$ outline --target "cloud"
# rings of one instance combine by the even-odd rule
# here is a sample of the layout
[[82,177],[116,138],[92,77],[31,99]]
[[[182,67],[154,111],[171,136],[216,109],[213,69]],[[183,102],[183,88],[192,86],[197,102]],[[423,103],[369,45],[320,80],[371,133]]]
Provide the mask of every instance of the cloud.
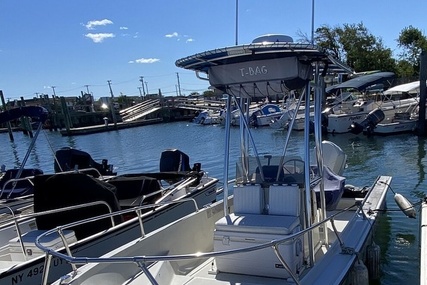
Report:
[[185,39],[185,43],[187,43],[195,41],[192,37],[191,39],[188,35],[181,35],[176,32],[174,32],[170,34],[166,34],[165,37],[168,38],[176,38],[176,41],[181,41],[182,37],[183,38]]
[[154,63],[160,61],[160,59],[156,58],[139,58],[141,59],[137,59],[133,61],[129,61],[129,63],[134,63],[145,64],[149,64]]
[[172,34],[166,34],[165,37],[169,38],[178,37],[179,36],[177,32],[173,32]]
[[95,43],[100,43],[104,41],[104,39],[109,38],[114,38],[115,36],[114,34],[110,33],[95,33],[97,34],[91,33],[89,33],[84,36],[91,39]]
[[125,27],[123,26],[118,29],[122,30],[128,30],[128,27]]
[[92,30],[96,28],[94,27],[101,26],[105,26],[113,23],[112,21],[107,19],[102,19],[104,20],[96,20],[88,21],[86,25],[85,26],[88,30]]

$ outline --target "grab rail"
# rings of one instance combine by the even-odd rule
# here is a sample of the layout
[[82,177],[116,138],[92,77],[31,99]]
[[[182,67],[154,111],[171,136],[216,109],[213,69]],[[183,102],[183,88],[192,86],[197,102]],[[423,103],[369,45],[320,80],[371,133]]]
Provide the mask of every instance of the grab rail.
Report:
[[95,172],[99,175],[98,178],[101,179],[103,178],[103,176],[98,169],[94,168],[88,168],[78,169],[78,168],[76,169],[67,171],[63,171],[55,173],[55,175],[67,174],[74,173],[82,173],[94,171]]
[[[67,255],[43,246],[40,241],[43,237],[57,231],[62,231],[66,228],[73,226],[75,223],[62,226],[44,233],[37,238],[35,245],[46,253],[46,257],[50,259],[54,256],[63,259],[72,265],[73,269],[72,276],[77,275],[77,265],[82,265],[92,263],[135,263],[146,273],[148,278],[152,281],[152,284],[156,284],[154,278],[148,270],[144,270],[145,266],[144,264],[159,261],[173,261],[194,259],[209,258],[228,255],[232,254],[243,253],[259,250],[271,247],[284,267],[290,274],[296,284],[300,284],[280,254],[277,250],[277,247],[281,244],[305,234],[329,222],[333,223],[333,230],[339,241],[343,253],[351,253],[351,250],[345,247],[339,237],[339,233],[334,225],[334,219],[341,214],[350,210],[355,207],[358,207],[358,210],[363,212],[362,207],[364,203],[356,202],[356,203],[337,212],[326,218],[322,221],[312,224],[311,227],[304,229],[296,233],[292,234],[280,239],[274,240],[258,245],[243,248],[228,250],[201,253],[183,254],[164,256],[143,256],[121,257],[73,257],[71,254]],[[98,219],[105,218],[106,214],[102,216],[96,217]],[[87,223],[90,219],[82,221]],[[147,205],[146,207],[148,207],[153,205]]]
[[[36,217],[58,213],[66,211],[79,209],[99,205],[105,205],[110,213],[110,214],[114,213],[109,204],[104,201],[97,201],[93,202],[56,209],[27,214],[23,216],[16,216],[14,212],[9,206],[4,206],[11,211],[12,217],[1,223],[14,223],[17,233],[18,240],[23,253],[24,257],[27,258],[27,253],[26,253],[24,244],[22,240],[22,234],[19,226],[22,222]],[[113,217],[111,217],[112,226],[116,225],[115,224]]]
[[34,184],[32,180],[30,180],[34,178],[34,176],[26,176],[28,177],[20,178],[13,178],[6,181],[2,188],[0,192],[0,196],[2,196],[3,192],[5,192],[6,188],[6,186],[12,183],[14,184],[11,190],[7,196],[7,199],[9,199],[13,192],[16,188],[15,188],[17,183],[21,181],[26,181],[27,179],[29,183],[33,186],[34,186]]
[[[75,226],[89,223],[111,217],[112,221],[114,216],[120,215],[133,212],[137,213],[138,218],[142,236],[141,237],[145,236],[143,223],[142,219],[143,215],[141,214],[142,210],[147,209],[157,208],[163,206],[188,202],[192,202],[196,212],[200,211],[197,202],[194,198],[186,198],[178,200],[174,201],[162,202],[154,204],[145,205],[123,210],[118,211],[94,217],[89,218],[79,221],[56,227],[56,228],[46,231],[36,238],[35,244],[39,249],[43,250],[46,254],[45,264],[43,273],[42,282],[43,285],[47,284],[47,280],[49,272],[49,267],[52,257],[53,256],[72,260],[77,257],[73,257],[68,242],[65,237],[63,231],[68,228]],[[47,236],[56,232],[58,232],[62,240],[65,249],[68,254],[63,254],[59,252],[54,249],[51,249],[42,245],[41,239],[46,236]],[[74,272],[77,270],[76,263],[74,262],[70,262]]]

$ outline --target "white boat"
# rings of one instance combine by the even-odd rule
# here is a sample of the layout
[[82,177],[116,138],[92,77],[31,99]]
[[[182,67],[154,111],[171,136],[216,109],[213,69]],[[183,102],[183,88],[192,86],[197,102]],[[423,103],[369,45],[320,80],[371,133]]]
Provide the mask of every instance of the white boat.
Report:
[[204,125],[220,124],[222,119],[222,111],[220,110],[208,110],[208,109],[200,112],[193,120],[194,123]]
[[[305,284],[367,284],[369,273],[366,266],[368,252],[375,254],[379,249],[372,241],[373,230],[378,217],[384,208],[387,194],[392,178],[388,176],[379,176],[362,197],[346,196],[338,190],[327,193],[329,175],[337,176],[345,166],[345,156],[335,144],[322,143],[320,120],[322,95],[320,71],[326,67],[322,74],[327,74],[329,69],[350,70],[313,45],[289,42],[283,42],[283,36],[269,35],[260,43],[256,41],[246,45],[211,50],[178,60],[176,66],[207,74],[211,85],[228,94],[227,109],[230,110],[232,100],[236,103],[241,113],[246,114],[244,99],[239,91],[246,88],[264,90],[267,85],[279,91],[281,87],[308,90],[312,79],[319,85],[315,89],[315,113],[314,142],[315,168],[310,164],[310,137],[307,119],[304,134],[304,155],[288,154],[287,149],[292,128],[288,131],[282,156],[259,155],[247,120],[242,119],[240,139],[241,154],[236,164],[236,181],[233,187],[233,195],[229,196],[229,186],[224,187],[224,199],[179,219],[150,233],[133,240],[102,256],[75,256],[59,252],[42,243],[46,235],[56,233],[58,228],[39,236],[36,244],[50,256],[61,258],[75,266],[73,271],[53,284],[85,285],[90,284]],[[230,125],[231,116],[228,114],[225,133],[224,168],[224,181],[228,181],[229,161]],[[379,254],[368,267],[378,264]],[[308,100],[310,93],[304,91],[303,96]],[[309,118],[309,105],[305,109]],[[63,226],[59,231],[65,230],[68,226]]]
[[411,116],[411,114],[407,112],[401,113],[396,113],[394,118],[378,123],[371,131],[366,134],[370,135],[372,134],[383,135],[387,135],[412,132],[416,130],[418,122],[418,116]]
[[[268,103],[259,104],[256,103],[249,104],[249,110],[242,116],[248,119],[250,125],[254,127],[258,127],[269,126],[272,121],[279,119],[286,110],[282,109],[278,104]],[[231,114],[231,126],[240,126],[240,119],[241,115],[238,109],[232,110]],[[223,112],[222,123],[225,123],[225,114]]]
[[250,119],[250,124],[255,127],[267,126],[270,125],[271,121],[278,119],[282,115],[284,111],[276,104],[266,103],[261,106],[251,114]]
[[[48,244],[57,249],[63,249],[62,239],[71,245],[66,249],[77,256],[84,255],[101,255],[141,235],[141,226],[147,234],[156,229],[192,212],[194,207],[201,207],[216,200],[217,192],[217,179],[206,175],[198,162],[190,169],[188,156],[177,150],[166,150],[162,155],[160,161],[160,172],[131,174],[97,178],[76,171],[66,172],[50,175],[39,175],[34,177],[34,210],[27,214],[11,214],[10,218],[0,221],[0,283],[5,284],[18,284],[27,285],[42,284],[42,278],[46,261],[50,264],[49,276],[45,278],[49,284],[73,268],[61,259],[45,260],[45,254],[34,245],[38,235],[63,224],[114,212],[115,218],[105,218],[86,225],[76,225],[64,232],[64,235],[49,235]],[[82,162],[88,160],[79,153],[80,159],[73,160]]]
[[[401,112],[405,112],[419,103],[419,96],[413,96],[404,97],[391,93],[386,94],[381,92],[375,98],[371,98],[365,94],[365,96],[362,96],[355,101],[346,101],[325,110],[324,114],[327,118],[325,121],[327,132],[332,133],[347,133],[351,129],[349,128],[352,123],[361,123],[369,113],[379,108],[383,111],[386,119],[390,119],[393,118],[395,113]],[[343,89],[346,90],[356,90],[359,92],[365,91],[369,87],[378,83],[390,80],[394,77],[394,74],[390,72],[380,72],[354,78],[337,85],[331,87],[327,90],[331,92]]]

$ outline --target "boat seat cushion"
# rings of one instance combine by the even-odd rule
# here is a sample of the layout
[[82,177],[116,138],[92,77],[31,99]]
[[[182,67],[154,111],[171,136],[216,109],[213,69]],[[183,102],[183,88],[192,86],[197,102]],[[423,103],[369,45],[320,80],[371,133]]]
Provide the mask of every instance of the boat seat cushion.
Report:
[[233,190],[234,194],[233,204],[235,213],[246,214],[261,214],[264,209],[264,191],[258,183],[254,185],[243,185],[235,186]]
[[296,185],[271,185],[268,192],[269,196],[268,200],[269,202],[268,210],[269,214],[274,215],[299,216],[301,200],[300,188]]
[[268,234],[289,235],[299,230],[300,221],[298,217],[294,216],[265,215],[251,214],[237,215],[239,214],[229,214],[215,223],[215,231],[250,233]]

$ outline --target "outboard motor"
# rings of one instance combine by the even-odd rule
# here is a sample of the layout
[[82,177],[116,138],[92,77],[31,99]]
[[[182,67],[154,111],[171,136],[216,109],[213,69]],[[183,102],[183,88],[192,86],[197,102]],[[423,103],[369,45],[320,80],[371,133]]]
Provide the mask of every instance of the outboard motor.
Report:
[[[54,167],[55,173],[66,171],[72,171],[77,169],[81,170],[83,169],[94,168],[98,170],[101,175],[117,175],[113,171],[113,165],[109,165],[107,159],[103,159],[101,163],[95,162],[90,155],[86,152],[68,147],[64,147],[55,152],[56,159],[54,162]],[[96,176],[97,173],[89,173]]]
[[189,160],[189,156],[183,152],[179,150],[175,149],[169,149],[162,152],[160,160],[160,172],[166,172],[185,171],[189,171],[193,170],[190,167]]
[[372,133],[373,130],[377,124],[384,120],[385,116],[384,112],[381,109],[377,108],[369,113],[364,120],[360,123],[354,122],[350,125],[349,129],[351,133],[356,134],[358,134],[364,131],[365,129],[368,134]]

